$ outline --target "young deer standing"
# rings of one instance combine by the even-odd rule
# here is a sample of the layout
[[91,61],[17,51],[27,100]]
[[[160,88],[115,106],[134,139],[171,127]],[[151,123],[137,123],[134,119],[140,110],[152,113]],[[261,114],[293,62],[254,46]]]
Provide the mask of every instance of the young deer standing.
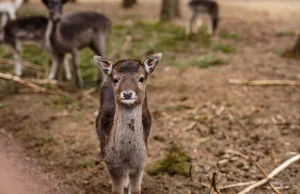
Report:
[[191,0],[188,5],[192,12],[192,13],[191,17],[186,26],[185,30],[186,34],[190,34],[191,28],[193,33],[197,33],[198,30],[202,23],[202,21],[201,20],[198,24],[197,19],[200,14],[208,14],[210,20],[210,24],[208,26],[208,33],[211,34],[215,34],[218,25],[219,19],[219,7],[217,2],[209,0]]
[[[161,52],[145,59],[143,63],[137,60],[129,60],[131,59],[122,60],[114,64],[113,62],[105,58],[98,56],[93,57],[101,70],[111,78],[104,83],[101,92],[100,110],[96,122],[96,129],[99,140],[100,140],[101,152],[112,179],[112,188],[114,194],[123,194],[124,188],[129,186],[129,193],[140,194],[141,190],[142,174],[147,156],[147,143],[151,128],[151,116],[147,105],[146,90],[148,75],[152,73],[162,57]],[[128,186],[128,179],[130,184]]]
[[0,0],[0,8],[1,24],[1,28],[3,28],[6,24],[8,20],[8,15],[9,17],[9,19],[12,20],[16,19],[16,13],[19,8],[20,8],[23,3],[24,0]]
[[[81,89],[83,86],[83,81],[79,67],[79,50],[88,47],[92,49],[97,55],[105,56],[106,40],[109,34],[111,26],[110,20],[105,16],[101,14],[94,12],[81,12],[69,14],[61,17],[62,9],[63,5],[67,0],[42,0],[49,12],[50,18],[47,31],[49,36],[46,35],[46,41],[47,45],[51,48],[51,52],[57,63],[53,63],[50,74],[50,78],[54,78],[56,74],[58,67],[60,67],[63,62],[64,57],[66,53],[71,53],[74,70],[76,74],[76,79],[79,86]],[[102,76],[102,81],[106,80],[106,76]],[[101,76],[99,73],[99,80]]]

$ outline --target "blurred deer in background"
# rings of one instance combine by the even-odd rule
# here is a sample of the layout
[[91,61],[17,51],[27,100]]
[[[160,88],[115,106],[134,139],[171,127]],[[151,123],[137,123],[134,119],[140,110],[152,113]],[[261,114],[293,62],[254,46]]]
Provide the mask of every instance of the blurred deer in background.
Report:
[[[14,57],[16,61],[15,68],[15,73],[18,77],[22,75],[22,62],[21,58],[22,50],[21,45],[35,45],[49,52],[52,59],[52,63],[49,78],[54,79],[56,75],[58,66],[64,64],[67,79],[71,79],[72,77],[68,63],[64,59],[65,54],[72,53],[74,69],[76,73],[76,77],[80,87],[83,87],[83,83],[80,72],[79,67],[78,50],[87,47],[89,47],[97,54],[105,56],[105,52],[106,40],[110,30],[111,23],[108,18],[101,14],[93,12],[82,12],[66,15],[61,17],[62,7],[66,1],[58,0],[43,0],[49,9],[50,19],[42,16],[32,16],[24,18],[20,18],[9,22],[0,32],[0,43],[4,43],[10,45],[14,50]],[[104,75],[102,79],[107,78]]]
[[[63,62],[64,57],[66,53],[71,53],[72,57],[72,62],[74,70],[76,74],[76,79],[79,86],[81,89],[83,86],[83,80],[81,76],[81,72],[79,66],[79,50],[88,47],[92,49],[97,55],[106,56],[105,50],[106,46],[106,40],[109,34],[111,26],[111,22],[105,15],[94,12],[81,12],[73,13],[63,16],[61,16],[63,4],[66,3],[66,0],[42,0],[49,12],[49,22],[46,34],[46,43],[51,50],[51,52],[57,63],[53,63],[49,76],[52,80],[54,78],[57,72],[58,67],[60,67]],[[106,77],[102,73],[102,78],[100,74],[98,78],[105,82]]]
[[198,29],[202,25],[202,21],[198,22],[197,21],[198,16],[201,14],[206,14],[209,16],[210,24],[208,24],[208,33],[211,34],[215,34],[216,31],[218,26],[219,20],[219,7],[217,2],[209,0],[193,0],[189,2],[188,6],[192,12],[191,17],[187,23],[186,26],[185,30],[186,34],[190,34],[191,30],[192,27],[192,33],[197,33]]
[[19,8],[20,8],[23,3],[24,0],[0,0],[0,8],[1,24],[1,28],[2,28],[7,24],[8,18],[8,16],[10,20],[12,20],[16,19],[16,13]]
[[100,141],[101,153],[111,176],[113,189],[113,194],[124,194],[124,188],[129,188],[129,193],[136,194],[141,194],[141,189],[142,175],[147,156],[147,143],[151,128],[151,116],[147,105],[146,86],[149,74],[151,74],[161,59],[163,54],[159,53],[145,59],[143,63],[137,60],[126,59],[115,63],[105,58],[98,56],[94,57],[99,67],[109,78],[104,84],[101,91],[100,107],[98,116],[96,122],[96,128],[98,137]]

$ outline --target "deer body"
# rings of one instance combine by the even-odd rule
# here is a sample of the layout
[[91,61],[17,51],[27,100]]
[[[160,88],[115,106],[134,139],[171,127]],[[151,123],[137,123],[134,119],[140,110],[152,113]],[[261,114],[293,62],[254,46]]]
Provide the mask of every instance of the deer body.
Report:
[[122,194],[128,178],[130,184],[129,188],[133,194],[139,194],[141,191],[142,173],[147,157],[147,143],[151,128],[151,116],[147,104],[146,91],[146,83],[148,74],[152,72],[161,58],[161,54],[156,54],[146,59],[143,65],[140,61],[132,60],[124,60],[120,61],[115,64],[108,60],[97,56],[95,58],[99,66],[110,78],[107,82],[105,82],[101,91],[101,105],[96,122],[96,129],[98,137],[100,141],[101,149],[101,153],[111,176],[113,184],[113,193],[118,194]]
[[210,0],[191,0],[188,5],[192,13],[190,18],[186,26],[186,34],[190,34],[191,28],[193,33],[197,33],[198,28],[200,24],[201,26],[202,22],[201,20],[198,24],[197,20],[199,15],[201,14],[205,14],[209,16],[210,23],[208,26],[208,32],[209,34],[213,34],[216,32],[219,20],[219,7],[217,2]]
[[1,24],[1,28],[3,28],[6,24],[8,20],[7,16],[8,17],[9,15],[9,19],[12,20],[16,19],[16,13],[19,8],[20,8],[24,1],[25,0],[1,0],[0,2],[0,6]]
[[20,18],[9,22],[0,33],[0,43],[4,43],[9,45],[13,48],[16,61],[15,68],[15,73],[18,77],[22,75],[22,67],[21,54],[22,52],[21,45],[34,45],[39,47],[50,53],[52,59],[52,63],[49,78],[54,79],[59,65],[63,64],[66,70],[66,76],[68,80],[72,77],[68,63],[64,59],[65,53],[71,53],[73,56],[73,64],[75,63],[75,69],[80,78],[77,78],[83,86],[78,65],[79,65],[78,58],[78,50],[89,46],[97,54],[105,55],[105,44],[110,28],[110,21],[104,15],[93,12],[80,12],[71,14],[62,17],[57,22],[42,16],[33,16],[25,18]]
[[63,62],[64,57],[66,53],[71,53],[72,57],[72,61],[78,83],[80,87],[83,87],[83,82],[80,71],[79,66],[79,50],[85,48],[89,47],[98,55],[106,56],[105,55],[106,40],[110,30],[111,23],[109,19],[103,15],[95,12],[79,12],[63,16],[59,21],[53,21],[53,28],[52,32],[50,36],[50,43],[52,48],[52,52],[53,56],[57,59],[57,63],[52,67],[50,74],[50,78],[54,78],[56,74],[58,68]]

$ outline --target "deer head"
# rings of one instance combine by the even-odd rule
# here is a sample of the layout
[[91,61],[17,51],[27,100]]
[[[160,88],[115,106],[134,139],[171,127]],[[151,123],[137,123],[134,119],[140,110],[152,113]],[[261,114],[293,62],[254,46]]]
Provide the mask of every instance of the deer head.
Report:
[[118,105],[129,108],[138,105],[142,104],[145,98],[145,94],[148,75],[152,73],[158,64],[162,56],[161,52],[151,56],[145,59],[142,64],[141,61],[128,59],[122,60],[114,64],[113,62],[108,59],[98,56],[93,57],[97,63],[99,67],[105,74],[109,76],[112,82],[114,91],[115,100]]
[[42,0],[43,3],[47,8],[49,12],[49,15],[50,19],[55,20],[59,20],[61,16],[62,12],[63,6],[68,0]]

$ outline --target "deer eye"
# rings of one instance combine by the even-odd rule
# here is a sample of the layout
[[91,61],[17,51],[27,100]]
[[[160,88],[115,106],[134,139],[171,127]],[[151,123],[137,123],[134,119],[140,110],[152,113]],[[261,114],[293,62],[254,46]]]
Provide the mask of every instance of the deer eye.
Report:
[[144,77],[140,77],[138,81],[142,83],[144,82]]
[[118,79],[113,79],[113,82],[116,84],[119,82]]

